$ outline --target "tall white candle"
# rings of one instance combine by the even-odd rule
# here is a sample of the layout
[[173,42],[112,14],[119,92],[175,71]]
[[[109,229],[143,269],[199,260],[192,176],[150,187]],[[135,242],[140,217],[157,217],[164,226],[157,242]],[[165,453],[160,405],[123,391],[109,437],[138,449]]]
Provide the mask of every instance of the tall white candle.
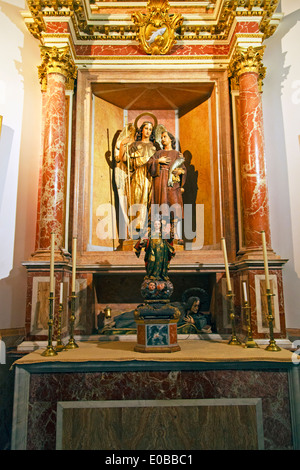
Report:
[[227,287],[230,292],[231,290],[231,283],[229,271],[228,263],[226,246],[225,239],[223,238],[221,238],[221,242],[224,258],[225,268],[227,283]]
[[72,258],[73,259],[72,274],[72,292],[75,292],[75,288],[76,272],[76,258],[77,242],[77,238],[73,238]]
[[248,302],[247,289],[247,285],[246,281],[244,281],[242,282],[243,290],[244,302]]
[[50,264],[50,293],[54,293],[54,237],[55,235],[52,231],[51,236],[51,245]]
[[63,282],[61,282],[60,285],[60,304],[63,304]]
[[267,250],[266,243],[265,232],[263,231],[261,232],[262,236],[262,241],[263,253],[264,263],[265,275],[266,289],[270,289],[269,273],[268,266]]

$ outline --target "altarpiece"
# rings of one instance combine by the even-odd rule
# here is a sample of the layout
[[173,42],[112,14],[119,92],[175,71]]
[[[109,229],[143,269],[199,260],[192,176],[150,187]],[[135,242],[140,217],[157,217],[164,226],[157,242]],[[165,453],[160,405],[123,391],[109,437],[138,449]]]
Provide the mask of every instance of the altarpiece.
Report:
[[[275,338],[286,338],[282,271],[285,261],[272,251],[264,153],[261,95],[266,71],[263,65],[264,41],[275,32],[281,16],[276,11],[278,1],[225,1],[183,2],[158,0],[105,2],[100,0],[60,1],[29,0],[24,19],[29,31],[41,44],[41,63],[38,68],[42,97],[42,148],[35,251],[30,259],[24,261],[28,275],[28,290],[26,310],[26,332],[28,341],[45,339],[47,335],[47,305],[49,282],[50,234],[55,233],[55,277],[56,309],[58,304],[59,286],[63,283],[63,306],[67,313],[71,286],[72,238],[77,238],[76,318],[75,333],[82,336],[101,333],[107,323],[103,313],[108,306],[113,318],[132,311],[141,302],[140,285],[145,274],[144,257],[137,258],[123,221],[122,189],[137,175],[124,162],[123,174],[120,169],[120,142],[145,121],[157,129],[157,144],[164,130],[174,135],[177,150],[183,156],[185,181],[182,196],[184,206],[192,209],[185,211],[181,237],[184,242],[175,246],[176,254],[170,265],[170,276],[174,285],[173,301],[178,305],[186,302],[190,293],[199,294],[210,317],[210,326],[213,332],[223,335],[231,331],[226,295],[226,281],[221,239],[226,239],[239,333],[247,334],[247,322],[242,306],[244,281],[248,301],[252,311],[251,326],[255,339],[268,337],[261,230],[266,233],[273,300]],[[67,335],[68,315],[62,318],[62,331]],[[145,192],[147,179],[140,186]],[[127,188],[126,199],[133,197]]]

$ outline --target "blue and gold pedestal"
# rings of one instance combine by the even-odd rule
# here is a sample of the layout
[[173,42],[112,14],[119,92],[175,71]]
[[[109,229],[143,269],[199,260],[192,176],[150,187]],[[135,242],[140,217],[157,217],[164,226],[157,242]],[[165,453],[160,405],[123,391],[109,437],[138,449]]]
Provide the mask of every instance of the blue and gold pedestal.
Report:
[[134,349],[139,352],[173,352],[178,351],[181,349],[177,342],[177,324],[178,320],[170,319],[171,320],[157,319],[141,319],[136,321],[137,325],[137,343]]
[[134,349],[139,352],[175,352],[181,349],[177,342],[177,325],[180,315],[180,311],[175,307],[171,305],[169,298],[173,290],[173,284],[169,281],[161,281],[145,280],[142,286],[141,292],[145,299],[145,303],[138,306],[135,312],[135,319],[137,326],[137,343]]

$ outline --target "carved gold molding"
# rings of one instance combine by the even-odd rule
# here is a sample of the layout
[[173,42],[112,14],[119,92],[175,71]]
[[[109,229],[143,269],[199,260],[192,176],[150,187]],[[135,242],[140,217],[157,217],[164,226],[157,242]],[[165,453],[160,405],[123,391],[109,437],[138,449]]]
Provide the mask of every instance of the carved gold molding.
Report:
[[171,48],[175,43],[175,30],[182,25],[183,17],[178,14],[169,15],[168,11],[170,7],[168,0],[149,0],[147,5],[148,13],[144,14],[140,12],[134,13],[132,16],[132,20],[138,26],[137,38],[144,51],[148,54],[155,55],[160,55],[167,54]]
[[[101,15],[93,15],[88,4],[93,4],[95,0],[27,0],[31,18],[26,20],[26,25],[35,38],[41,39],[47,28],[45,20],[65,17],[71,19],[77,40],[85,41],[128,40],[138,40],[139,24],[130,24],[126,21],[114,20],[114,14],[104,15],[106,19],[100,19]],[[211,15],[206,18],[206,14],[198,15],[200,20],[192,23],[184,19],[181,26],[176,34],[176,39],[181,40],[227,40],[231,31],[233,23],[236,18],[243,18],[247,20],[256,18],[260,20],[259,27],[264,39],[272,35],[275,31],[281,19],[274,14],[280,0],[224,0],[220,3],[210,4],[215,8],[220,5],[220,9],[217,16],[217,20],[212,19]],[[143,1],[140,7],[135,7],[136,15],[143,15]],[[128,3],[128,10],[132,9],[130,2],[122,2],[123,4]],[[156,0],[160,3],[165,3],[164,0]],[[120,2],[114,2],[117,6]]]
[[41,85],[43,91],[45,91],[47,84],[47,75],[50,73],[58,73],[63,75],[66,79],[68,89],[73,84],[77,74],[77,68],[75,64],[71,55],[69,46],[60,47],[52,46],[54,47],[41,46],[41,54],[42,62],[38,69],[39,77]]
[[238,46],[235,51],[229,66],[229,76],[231,79],[232,84],[232,88],[237,89],[238,87],[239,79],[242,74],[249,72],[257,73],[258,75],[259,87],[262,88],[262,82],[264,78],[266,73],[266,69],[263,65],[262,60],[264,52],[265,46],[251,47],[246,48]]

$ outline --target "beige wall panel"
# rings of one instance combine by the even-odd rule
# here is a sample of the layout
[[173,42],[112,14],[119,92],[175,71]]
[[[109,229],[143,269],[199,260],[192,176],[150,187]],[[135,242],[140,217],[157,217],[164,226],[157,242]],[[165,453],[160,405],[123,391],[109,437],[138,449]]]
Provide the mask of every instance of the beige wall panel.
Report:
[[[92,187],[93,188],[92,199],[92,230],[91,243],[93,247],[98,246],[111,248],[116,248],[118,244],[118,238],[116,233],[112,231],[111,235],[105,239],[101,238],[99,221],[102,217],[100,214],[102,204],[112,204],[115,208],[115,197],[113,183],[114,173],[111,167],[113,146],[115,137],[118,131],[121,131],[123,127],[123,109],[109,103],[99,98],[95,97],[94,102],[94,143]],[[104,227],[105,232],[109,227]]]
[[217,168],[216,147],[215,116],[212,112],[213,107],[211,101],[207,100],[181,117],[179,126],[180,130],[180,138],[181,148],[186,159],[187,173],[187,179],[185,187],[184,202],[189,203],[204,204],[204,245],[214,245],[216,241],[216,232],[219,232],[219,222],[216,226],[216,211],[218,211],[218,198],[215,197],[218,192],[218,180],[216,180]]

